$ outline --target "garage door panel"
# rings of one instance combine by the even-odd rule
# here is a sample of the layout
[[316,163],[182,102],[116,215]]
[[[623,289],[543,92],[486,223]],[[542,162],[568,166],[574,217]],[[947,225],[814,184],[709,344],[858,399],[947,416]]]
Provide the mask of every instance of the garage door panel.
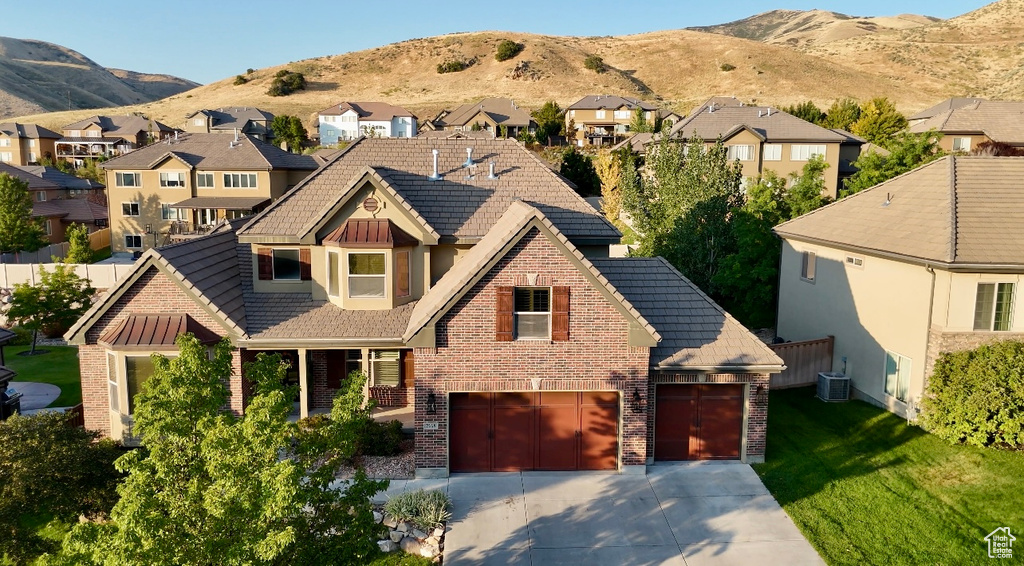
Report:
[[548,405],[566,405],[577,406],[579,397],[577,392],[541,392],[539,395],[539,404],[543,406]]
[[475,471],[487,471],[491,470],[490,453],[491,442],[489,437],[490,427],[490,407],[457,407],[453,395],[450,422],[451,439],[450,446],[450,465],[453,470],[470,472]]
[[598,391],[596,392],[583,392],[581,395],[582,399],[580,404],[587,405],[618,406],[618,401],[619,397],[617,392],[611,391]]
[[495,407],[493,414],[494,433],[493,440],[493,471],[516,471],[534,468],[536,433],[534,429],[535,422],[533,409],[529,407]]
[[528,392],[502,392],[502,393],[493,393],[494,407],[530,407],[535,405],[537,394]]
[[656,387],[654,456],[656,460],[740,459],[743,419],[744,385],[697,384],[663,384]]
[[579,465],[580,469],[599,470],[616,469],[618,457],[618,405],[582,405],[581,410],[580,460]]
[[544,406],[537,408],[538,444],[538,456],[537,469],[544,470],[577,470],[577,408],[574,404],[567,406]]
[[701,431],[697,449],[700,459],[736,459],[740,457],[740,450],[742,430],[742,397],[720,397],[710,398],[704,397],[701,401]]

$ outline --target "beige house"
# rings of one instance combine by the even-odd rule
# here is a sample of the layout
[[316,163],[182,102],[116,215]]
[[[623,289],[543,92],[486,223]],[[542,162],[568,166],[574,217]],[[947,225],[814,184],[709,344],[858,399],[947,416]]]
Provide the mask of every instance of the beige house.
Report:
[[108,214],[103,185],[67,174],[50,167],[38,166],[15,166],[0,162],[0,174],[7,174],[26,183],[33,202],[32,215],[41,225],[47,242],[51,244],[61,243],[67,240],[66,231],[71,224],[85,225],[89,234],[108,226]]
[[636,109],[641,108],[647,121],[653,124],[660,113],[658,106],[636,99],[611,95],[588,95],[568,107],[565,115],[567,136],[569,140],[580,146],[587,145],[601,145],[609,143],[616,143],[628,134]]
[[93,116],[65,126],[61,129],[63,137],[55,142],[55,153],[57,158],[65,160],[77,167],[83,165],[86,160],[122,155],[142,146],[174,136],[177,130],[154,120],[133,113],[122,116]]
[[313,157],[289,153],[243,134],[236,139],[218,134],[183,134],[102,163],[107,179],[112,245],[113,252],[138,252],[173,241],[202,235],[222,220],[242,217],[260,211],[319,167]]
[[16,166],[37,165],[43,158],[53,159],[55,155],[55,141],[61,138],[61,134],[34,124],[24,124],[12,122],[0,123],[0,163],[5,163]]
[[[944,135],[938,145],[947,152],[971,152],[984,142],[995,142],[1017,147],[1024,147],[1024,102],[1010,101],[991,101],[983,99],[952,99],[939,106],[949,105],[949,109],[935,114],[925,119],[916,119],[908,130],[913,133],[922,133],[934,130]],[[929,110],[913,117],[918,118]]]
[[669,130],[673,138],[685,140],[697,136],[710,144],[721,138],[729,153],[729,158],[741,162],[744,177],[757,177],[769,169],[784,178],[793,173],[800,173],[807,162],[813,155],[822,155],[829,166],[825,173],[826,193],[832,198],[836,198],[842,174],[841,158],[848,163],[856,159],[861,142],[859,138],[820,127],[772,107],[740,105],[719,105],[720,96],[701,106],[693,114]]
[[515,137],[524,131],[534,133],[537,125],[533,120],[529,110],[520,107],[510,98],[488,98],[477,102],[464,104],[453,110],[444,110],[425,124],[423,130],[428,131],[443,131],[454,132],[471,131],[475,128],[491,133],[492,137],[500,133],[501,128],[505,128],[508,137]]
[[246,134],[264,142],[273,137],[271,125],[275,115],[254,107],[228,107],[224,108],[199,110],[186,117],[183,131],[191,133],[199,133]]
[[835,335],[833,369],[851,377],[855,395],[902,415],[914,417],[938,353],[972,347],[991,340],[1024,337],[1024,294],[1016,292],[1024,280],[1024,232],[1020,229],[1024,211],[1024,196],[1017,181],[1024,177],[1024,157],[949,156],[776,227],[775,231],[783,240],[777,334],[783,339],[796,341]]

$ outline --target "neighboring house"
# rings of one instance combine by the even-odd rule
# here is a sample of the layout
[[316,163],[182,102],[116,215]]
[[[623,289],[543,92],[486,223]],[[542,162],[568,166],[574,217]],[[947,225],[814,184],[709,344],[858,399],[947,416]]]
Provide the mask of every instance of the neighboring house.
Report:
[[[460,471],[608,469],[641,474],[652,460],[709,459],[763,460],[769,375],[782,369],[781,359],[661,258],[607,258],[609,245],[620,241],[620,233],[532,154],[514,140],[361,139],[240,229],[241,221],[224,224],[205,237],[145,252],[128,274],[69,331],[66,338],[79,346],[86,426],[118,438],[131,435],[132,398],[152,371],[150,352],[175,353],[174,336],[188,330],[207,344],[226,336],[235,345],[230,407],[243,412],[250,389],[240,369],[259,352],[277,352],[293,363],[288,380],[299,385],[298,416],[324,412],[351,371],[362,370],[369,376],[368,396],[407,414],[415,435],[417,476],[441,476]],[[467,142],[473,151],[467,166]]]
[[78,168],[87,160],[93,160],[101,157],[108,158],[127,153],[135,149],[173,136],[176,130],[159,122],[138,115],[131,114],[120,116],[93,116],[62,127],[62,138],[55,142],[55,152],[57,157],[68,161]]
[[52,168],[39,166],[15,167],[0,162],[0,173],[5,173],[26,182],[33,201],[32,216],[42,222],[47,242],[54,244],[66,241],[66,228],[73,223],[85,225],[90,233],[108,227],[107,207],[103,198],[103,186],[88,180],[66,174]]
[[522,132],[535,133],[537,127],[528,110],[517,106],[513,100],[508,98],[488,98],[477,102],[464,104],[453,110],[445,110],[438,114],[424,129],[437,131],[460,132],[476,130],[489,132],[493,136],[500,135],[501,129],[505,127],[506,137],[518,137]]
[[54,159],[55,151],[55,141],[61,138],[61,134],[34,124],[24,124],[12,122],[0,123],[0,162],[18,166],[23,165],[34,165],[45,159]]
[[175,240],[203,234],[222,220],[244,217],[261,210],[297,184],[319,165],[312,157],[290,153],[246,135],[239,135],[236,139],[219,134],[181,134],[100,164],[106,173],[113,252],[137,252]]
[[728,151],[729,160],[739,160],[745,178],[756,177],[770,169],[784,178],[793,173],[800,173],[808,160],[814,155],[821,155],[829,166],[825,173],[826,195],[832,198],[837,198],[840,178],[845,174],[840,165],[842,158],[855,160],[862,142],[854,136],[825,129],[772,107],[741,105],[719,105],[711,100],[670,130],[670,134],[674,139],[688,140],[697,135],[710,145],[721,139]]
[[992,101],[972,98],[972,102],[960,105],[915,123],[908,130],[913,133],[922,133],[934,130],[943,135],[938,147],[948,152],[969,152],[986,142],[1002,143],[1017,147],[1024,147],[1024,102],[1008,101]]
[[408,138],[417,136],[417,117],[404,108],[381,102],[343,102],[318,112],[320,144],[325,145],[332,145],[342,141],[350,141],[362,136],[371,137],[385,137]]
[[985,100],[981,98],[961,97],[954,97],[941,102],[931,107],[917,113],[908,118],[908,125],[912,126],[929,119],[963,107],[972,105]]
[[796,341],[835,335],[833,369],[851,377],[855,395],[878,404],[898,414],[914,416],[938,353],[973,347],[992,340],[1024,337],[1024,294],[1018,291],[1024,279],[1024,233],[1020,230],[1024,211],[1024,196],[1018,183],[1024,176],[1024,158],[948,156],[776,227],[775,232],[783,239],[777,333],[780,338]]
[[273,136],[271,125],[274,118],[273,114],[254,107],[227,107],[214,110],[210,109],[199,110],[186,117],[183,131],[191,133],[202,133],[245,134],[264,142]]
[[565,115],[567,138],[579,146],[588,145],[615,144],[627,134],[637,107],[641,108],[647,121],[653,125],[660,110],[657,106],[637,99],[608,95],[588,95],[568,107]]

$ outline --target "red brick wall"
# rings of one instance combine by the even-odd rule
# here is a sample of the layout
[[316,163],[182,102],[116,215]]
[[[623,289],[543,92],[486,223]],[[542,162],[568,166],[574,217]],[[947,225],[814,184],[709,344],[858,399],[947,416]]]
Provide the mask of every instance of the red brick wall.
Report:
[[[647,398],[649,405],[655,398],[655,383],[750,383],[750,391],[746,405],[747,419],[746,454],[747,458],[759,459],[764,457],[767,428],[767,401],[771,377],[767,374],[683,374],[655,373],[650,376]],[[653,454],[655,411],[647,410],[647,450]],[[763,403],[755,395],[758,385],[763,385],[764,391]]]
[[[179,286],[155,268],[151,268],[118,299],[86,334],[85,344],[79,347],[80,369],[86,428],[110,435],[109,398],[107,383],[106,348],[97,344],[97,340],[108,330],[117,326],[123,319],[132,314],[188,314],[208,329],[221,335],[226,334],[222,326],[197,305]],[[234,350],[230,388],[232,395],[230,405],[234,411],[240,413],[247,395],[241,376],[242,356],[240,350]]]
[[[534,231],[525,237],[468,293],[436,325],[436,348],[417,348],[415,352],[416,374],[416,467],[421,468],[447,468],[447,393],[461,391],[618,390],[627,398],[636,387],[646,391],[649,349],[628,347],[628,321],[546,238]],[[566,342],[534,341],[499,342],[495,340],[496,287],[520,284],[527,275],[538,275],[540,284],[570,286],[570,340]],[[646,458],[646,416],[622,409],[622,465],[642,465]],[[439,401],[436,415],[426,415],[426,399],[429,392],[435,392]],[[425,431],[422,424],[426,419],[440,423],[437,431]]]

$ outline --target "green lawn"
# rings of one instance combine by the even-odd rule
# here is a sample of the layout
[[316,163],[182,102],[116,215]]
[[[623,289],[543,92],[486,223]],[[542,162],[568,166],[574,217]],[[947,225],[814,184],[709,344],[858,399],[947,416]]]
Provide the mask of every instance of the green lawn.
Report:
[[77,348],[72,346],[37,346],[37,350],[48,350],[47,354],[31,356],[21,356],[17,353],[30,350],[30,346],[9,346],[4,348],[6,365],[18,374],[15,378],[16,381],[29,381],[50,383],[61,388],[61,395],[49,406],[56,407],[76,406],[81,402],[81,388]]
[[[767,461],[754,467],[764,483],[828,564],[934,564],[950,565],[988,563],[985,535],[999,527],[1007,526],[1021,541],[1024,530],[1024,452],[1011,452],[951,445],[896,416],[859,401],[830,405],[815,399],[813,388],[776,391],[770,394]],[[1014,558],[1024,557],[1024,545],[1018,545]]]

